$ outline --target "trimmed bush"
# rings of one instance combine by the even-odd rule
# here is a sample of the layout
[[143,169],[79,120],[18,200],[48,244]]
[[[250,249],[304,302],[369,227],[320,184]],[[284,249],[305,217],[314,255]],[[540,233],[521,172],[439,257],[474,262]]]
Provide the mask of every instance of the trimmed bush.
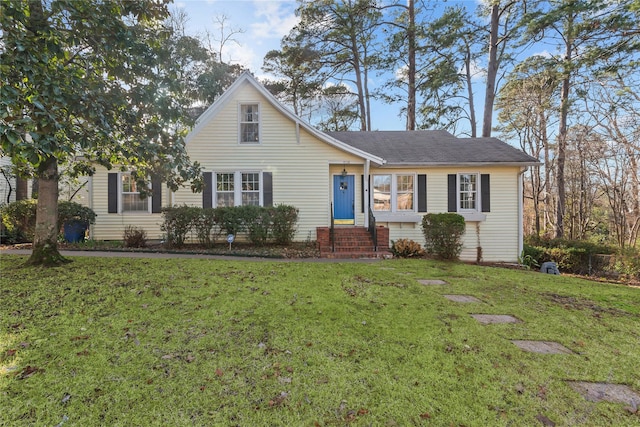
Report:
[[183,247],[187,234],[191,231],[197,219],[200,215],[201,208],[186,206],[179,206],[177,207],[171,207],[163,208],[162,213],[164,218],[165,219],[160,229],[166,233],[166,237],[165,244],[170,247]]
[[293,240],[296,231],[299,211],[295,207],[288,205],[279,205],[272,209],[272,216],[273,220],[271,233],[276,244],[285,245],[290,244]]
[[264,245],[270,236],[270,233],[272,221],[272,213],[271,209],[257,206],[249,206],[251,205],[241,207],[241,214],[245,229],[247,230],[249,239],[253,244],[260,246]]
[[430,213],[423,216],[422,223],[422,229],[425,239],[425,249],[427,253],[442,259],[452,260],[458,259],[462,249],[462,237],[465,231],[465,223],[464,219],[461,215],[453,213]]
[[392,241],[392,245],[390,249],[394,257],[403,258],[422,257],[425,255],[425,251],[420,244],[412,240],[408,239],[400,239],[396,241]]
[[195,230],[199,243],[205,246],[210,246],[215,241],[215,237],[213,233],[216,226],[220,221],[219,215],[219,210],[212,208],[205,208],[200,211],[198,216],[194,218],[193,229]]
[[244,219],[242,214],[245,213],[240,209],[243,207],[220,207],[222,208],[217,208],[219,212],[220,226],[223,231],[227,234],[237,235],[245,230],[244,225]]
[[147,235],[145,230],[139,227],[128,225],[125,229],[123,235],[123,243],[124,247],[131,248],[143,248],[147,246]]

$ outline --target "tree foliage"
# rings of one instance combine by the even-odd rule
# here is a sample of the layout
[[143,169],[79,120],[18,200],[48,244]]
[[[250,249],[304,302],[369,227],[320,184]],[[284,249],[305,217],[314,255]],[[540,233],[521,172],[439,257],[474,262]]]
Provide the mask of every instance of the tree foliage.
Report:
[[39,196],[32,264],[56,264],[63,261],[57,250],[57,206],[59,166],[77,174],[91,174],[95,164],[131,170],[142,188],[148,188],[147,181],[152,174],[161,176],[169,187],[174,188],[199,175],[198,167],[190,162],[184,149],[183,138],[187,129],[185,109],[180,92],[179,65],[164,42],[170,35],[169,29],[162,24],[168,13],[165,3],[148,0],[117,0],[106,2],[86,0],[3,0],[0,22],[4,42],[0,54],[0,141],[3,153],[11,157],[15,165],[23,170],[32,169],[39,183]]

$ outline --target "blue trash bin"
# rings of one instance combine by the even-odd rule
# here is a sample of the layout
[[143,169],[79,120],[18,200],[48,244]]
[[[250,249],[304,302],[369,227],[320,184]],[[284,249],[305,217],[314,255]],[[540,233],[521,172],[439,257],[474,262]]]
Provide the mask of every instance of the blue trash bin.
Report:
[[87,228],[86,223],[75,220],[64,222],[64,237],[66,242],[73,243],[83,242],[85,239],[85,235]]

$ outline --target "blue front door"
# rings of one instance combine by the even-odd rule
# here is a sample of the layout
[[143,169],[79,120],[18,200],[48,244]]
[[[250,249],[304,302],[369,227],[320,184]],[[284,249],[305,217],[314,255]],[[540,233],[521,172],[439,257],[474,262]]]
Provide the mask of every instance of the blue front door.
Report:
[[355,220],[354,200],[355,188],[355,179],[353,175],[341,176],[343,175],[334,175],[334,187],[333,191],[334,195],[334,220],[336,224],[354,224]]

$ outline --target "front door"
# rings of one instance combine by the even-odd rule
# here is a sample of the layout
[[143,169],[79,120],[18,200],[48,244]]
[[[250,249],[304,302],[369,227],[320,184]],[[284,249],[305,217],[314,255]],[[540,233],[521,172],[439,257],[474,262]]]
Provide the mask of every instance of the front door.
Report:
[[334,175],[334,187],[333,191],[334,195],[334,220],[335,224],[355,224],[354,196],[355,192],[355,179],[354,175],[348,175],[344,176],[340,175]]

